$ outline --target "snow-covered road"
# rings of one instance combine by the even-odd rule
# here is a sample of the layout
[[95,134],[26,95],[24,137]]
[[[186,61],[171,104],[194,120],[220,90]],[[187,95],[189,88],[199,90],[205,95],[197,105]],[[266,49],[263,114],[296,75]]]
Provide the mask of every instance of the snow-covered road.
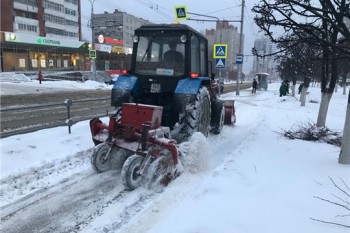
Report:
[[[8,233],[25,232],[89,232],[88,228],[93,232],[107,232],[123,228],[130,230],[127,224],[131,218],[147,219],[147,222],[156,215],[152,209],[156,208],[159,214],[173,204],[174,194],[179,202],[189,190],[196,186],[204,176],[218,166],[228,154],[249,136],[261,121],[255,121],[254,117],[249,121],[245,121],[245,124],[237,126],[225,126],[222,135],[210,135],[208,139],[199,134],[194,135],[190,142],[181,143],[180,147],[193,157],[197,157],[186,164],[188,172],[183,174],[168,187],[163,193],[159,193],[141,188],[132,192],[125,191],[120,179],[120,166],[110,171],[98,174],[94,173],[89,164],[90,150],[77,153],[73,158],[53,164],[49,164],[35,170],[30,174],[19,175],[14,182],[18,184],[10,183],[5,192],[11,192],[13,188],[20,186],[23,192],[30,192],[32,186],[36,187],[42,183],[49,183],[50,177],[65,173],[66,169],[76,169],[77,166],[82,168],[80,172],[68,177],[62,176],[61,181],[51,186],[42,186],[37,190],[13,203],[2,207],[1,215],[3,231]],[[104,218],[105,211],[113,211],[113,216],[120,216],[107,224],[102,224],[100,218]],[[251,104],[246,107],[251,108],[246,114],[260,115],[257,107]],[[143,232],[149,223],[131,227],[136,232]],[[246,119],[247,115],[242,114],[238,116]],[[245,102],[251,103],[250,99]]]
[[[282,128],[287,129],[304,119],[315,119],[318,105],[310,103],[304,108],[298,108],[299,103],[292,97],[279,98],[276,93],[277,85],[272,90],[251,95],[248,90],[243,90],[241,96],[236,97],[237,121],[235,126],[225,126],[221,135],[210,135],[207,139],[196,133],[190,141],[180,144],[181,150],[186,150],[191,159],[183,159],[186,172],[172,182],[161,192],[139,188],[130,192],[125,190],[121,183],[120,166],[115,166],[111,171],[96,174],[91,167],[90,160],[92,142],[89,138],[88,123],[81,122],[73,127],[73,135],[66,135],[66,128],[57,129],[60,133],[54,134],[44,130],[35,134],[2,139],[2,173],[7,175],[1,179],[1,231],[6,232],[66,232],[103,233],[107,232],[130,233],[147,232],[151,233],[170,232],[237,232],[242,233],[251,232],[315,232],[324,233],[328,232],[345,233],[347,229],[339,226],[329,225],[310,220],[310,217],[347,224],[349,218],[334,217],[344,214],[343,211],[314,198],[319,196],[332,200],[332,194],[342,197],[329,180],[331,176],[335,181],[343,180],[349,185],[349,167],[337,164],[337,155],[340,151],[337,147],[320,143],[287,140],[278,135]],[[344,123],[341,109],[346,103],[346,97],[334,95],[335,104],[330,105],[329,126],[338,131]],[[37,137],[49,140],[55,138],[50,150],[45,142],[36,142]],[[226,94],[222,98],[233,98],[232,94]],[[65,136],[58,137],[63,131]],[[36,158],[36,152],[42,153]],[[36,161],[45,157],[45,161]],[[31,165],[29,170],[26,162]],[[318,95],[309,95],[313,98]],[[16,168],[11,170],[11,165]]]

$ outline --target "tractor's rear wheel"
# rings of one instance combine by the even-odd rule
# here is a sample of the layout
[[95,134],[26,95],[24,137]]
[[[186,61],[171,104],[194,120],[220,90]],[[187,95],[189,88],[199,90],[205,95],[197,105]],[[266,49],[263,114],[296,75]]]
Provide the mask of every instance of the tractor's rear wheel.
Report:
[[196,100],[192,109],[186,110],[188,111],[180,115],[179,126],[180,128],[177,135],[174,136],[178,143],[182,142],[188,139],[192,134],[196,132],[200,132],[207,137],[209,133],[210,123],[211,106],[209,93],[207,87],[201,87],[196,97]]
[[111,148],[108,144],[104,143],[97,145],[93,150],[91,158],[91,163],[92,167],[96,172],[101,173],[106,171],[110,169],[111,167],[111,161],[112,155],[110,154],[111,152]]
[[135,155],[130,156],[125,162],[123,166],[121,174],[122,182],[126,189],[131,191],[139,187],[141,183],[142,179],[142,175],[140,174],[140,170],[144,157],[139,155],[133,154]]

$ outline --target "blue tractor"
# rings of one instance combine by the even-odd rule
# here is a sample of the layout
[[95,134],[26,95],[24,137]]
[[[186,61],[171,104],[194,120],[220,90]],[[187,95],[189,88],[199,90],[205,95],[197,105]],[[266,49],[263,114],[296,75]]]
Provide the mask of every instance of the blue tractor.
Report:
[[[139,178],[144,176],[146,168],[159,166],[158,164],[172,164],[176,167],[178,160],[177,144],[186,140],[195,132],[200,132],[206,136],[211,132],[217,134],[221,133],[224,124],[234,124],[236,120],[233,100],[219,100],[218,91],[212,71],[212,66],[208,59],[208,43],[205,37],[187,25],[175,24],[151,24],[142,26],[135,31],[131,65],[130,70],[124,71],[114,83],[111,96],[111,105],[117,108],[116,113],[110,117],[109,125],[105,125],[98,119],[91,120],[90,124],[93,140],[96,146],[91,159],[92,165],[95,171],[102,172],[110,168],[110,152],[122,148],[129,157],[124,164],[122,171],[123,184],[129,189],[135,189],[139,184]],[[155,150],[154,146],[166,148],[172,158],[170,163],[161,162],[153,164],[153,161],[160,161],[165,158],[163,150]],[[156,169],[161,171],[163,179],[168,172],[168,168]],[[171,173],[173,179],[177,172],[173,169]]]
[[[233,101],[222,101],[217,96],[217,89],[213,88],[214,75],[209,73],[211,67],[208,61],[208,43],[205,37],[187,25],[177,24],[159,24],[154,25],[145,25],[135,30],[131,69],[127,75],[121,75],[115,83],[112,92],[112,105],[118,108],[125,102],[132,102],[159,106],[163,106],[162,125],[170,127],[173,137],[179,142],[185,140],[195,132],[198,131],[207,136],[210,131],[217,134],[221,132],[224,123],[233,124],[235,120]],[[166,55],[171,53],[170,57]]]

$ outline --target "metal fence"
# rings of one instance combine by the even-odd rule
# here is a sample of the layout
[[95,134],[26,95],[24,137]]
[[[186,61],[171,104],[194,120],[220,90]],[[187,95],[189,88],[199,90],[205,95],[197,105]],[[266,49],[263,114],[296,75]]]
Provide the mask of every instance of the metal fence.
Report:
[[47,108],[62,107],[66,107],[66,117],[65,121],[59,122],[48,122],[38,125],[24,125],[21,127],[14,129],[7,130],[0,132],[0,138],[3,138],[15,135],[33,132],[44,129],[52,128],[60,126],[67,126],[69,135],[71,132],[71,126],[78,122],[88,120],[99,117],[105,117],[109,115],[109,111],[108,109],[103,113],[86,116],[77,116],[71,119],[71,107],[78,106],[83,103],[101,101],[107,101],[111,98],[92,98],[94,99],[80,100],[76,100],[74,101],[70,99],[66,99],[66,100],[60,103],[45,104],[15,107],[0,108],[0,114],[7,112],[16,112],[26,110],[33,110]]

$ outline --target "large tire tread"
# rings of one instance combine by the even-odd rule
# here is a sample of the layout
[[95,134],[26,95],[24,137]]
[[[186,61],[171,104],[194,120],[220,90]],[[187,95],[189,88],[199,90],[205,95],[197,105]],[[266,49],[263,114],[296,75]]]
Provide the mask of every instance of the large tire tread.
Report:
[[[192,134],[196,132],[200,132],[207,137],[209,133],[210,126],[211,110],[211,106],[209,93],[207,87],[201,87],[196,97],[196,101],[194,104],[194,111],[190,111],[180,115],[179,125],[180,129],[177,135],[174,136],[178,143],[180,143],[188,139]],[[202,111],[198,111],[199,108]]]

